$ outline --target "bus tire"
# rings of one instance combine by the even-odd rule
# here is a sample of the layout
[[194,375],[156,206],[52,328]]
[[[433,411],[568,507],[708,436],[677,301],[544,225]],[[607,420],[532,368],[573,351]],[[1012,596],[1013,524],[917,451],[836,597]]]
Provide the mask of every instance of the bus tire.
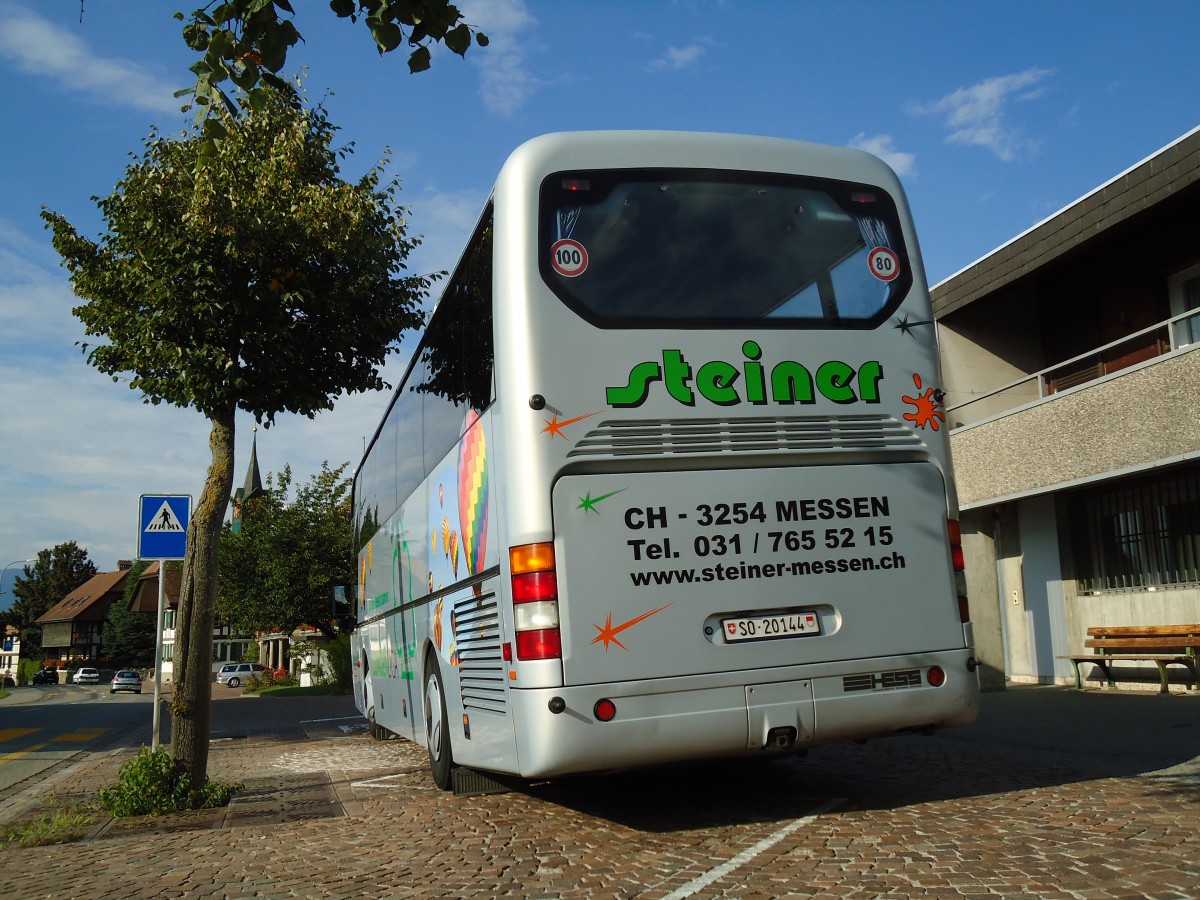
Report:
[[377,741],[381,741],[385,739],[384,729],[376,723],[375,714],[375,708],[371,707],[367,716],[369,727],[369,731],[372,738]]
[[431,770],[435,784],[442,790],[451,790],[453,782],[452,775],[453,763],[446,706],[444,686],[437,663],[431,657],[427,670],[424,696],[427,745]]

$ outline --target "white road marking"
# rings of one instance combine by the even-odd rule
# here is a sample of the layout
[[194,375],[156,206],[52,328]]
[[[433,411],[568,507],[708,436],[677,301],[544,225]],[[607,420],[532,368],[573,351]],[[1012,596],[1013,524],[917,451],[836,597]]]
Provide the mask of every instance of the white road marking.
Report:
[[749,862],[795,831],[813,822],[820,816],[832,810],[845,801],[840,798],[834,798],[821,805],[807,816],[794,820],[746,850],[689,882],[666,896],[663,900],[682,900],[705,888]]

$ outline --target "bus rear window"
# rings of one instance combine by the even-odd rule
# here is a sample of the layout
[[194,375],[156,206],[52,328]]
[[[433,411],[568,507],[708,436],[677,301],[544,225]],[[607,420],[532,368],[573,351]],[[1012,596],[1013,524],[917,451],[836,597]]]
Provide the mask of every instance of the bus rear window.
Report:
[[899,304],[913,281],[892,198],[878,187],[819,179],[747,173],[658,169],[562,172],[550,176],[541,185],[538,262],[544,280],[565,303],[590,322],[603,327],[723,327],[739,324],[796,328],[867,328],[877,326]]

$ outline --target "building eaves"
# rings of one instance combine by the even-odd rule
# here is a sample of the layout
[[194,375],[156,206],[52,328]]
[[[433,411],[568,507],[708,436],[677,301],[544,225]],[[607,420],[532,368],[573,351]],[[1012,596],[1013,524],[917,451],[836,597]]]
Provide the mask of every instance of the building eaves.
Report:
[[36,620],[37,624],[44,624],[82,620],[98,620],[104,617],[112,603],[120,598],[128,570],[114,572],[99,573],[71,592],[58,603]]
[[1151,207],[1177,192],[1200,180],[1200,130],[1199,126],[1162,149],[1127,169],[1085,195],[934,286],[931,291],[935,316],[942,317],[1032,272],[1117,224]]
[[[157,612],[159,562],[154,561],[140,575],[131,596],[129,606],[129,611],[153,614]],[[180,566],[167,566],[164,589],[167,606],[173,608],[177,606],[179,597],[182,572]]]

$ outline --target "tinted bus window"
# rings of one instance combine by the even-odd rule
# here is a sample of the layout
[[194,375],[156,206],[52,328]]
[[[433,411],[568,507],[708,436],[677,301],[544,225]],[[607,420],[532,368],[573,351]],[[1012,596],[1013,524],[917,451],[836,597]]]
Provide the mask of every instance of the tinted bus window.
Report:
[[668,170],[618,171],[556,173],[542,183],[539,240],[540,267],[545,281],[570,306],[591,323],[608,327],[708,327],[748,324],[784,327],[860,328],[877,326],[900,303],[912,282],[895,206],[890,196],[876,187],[812,178]]

